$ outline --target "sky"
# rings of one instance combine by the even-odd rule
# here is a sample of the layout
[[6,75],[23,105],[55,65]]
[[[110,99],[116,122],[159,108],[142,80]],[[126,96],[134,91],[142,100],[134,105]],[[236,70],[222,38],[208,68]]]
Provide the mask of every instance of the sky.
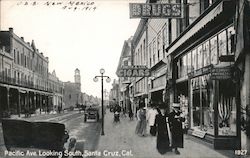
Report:
[[[137,27],[140,19],[129,19],[129,3],[145,2],[141,0],[137,1],[133,0],[67,0],[1,0],[1,16],[0,18],[1,30],[8,30],[11,26],[14,30],[14,33],[20,37],[24,37],[25,42],[30,42],[34,39],[36,47],[46,56],[49,57],[49,72],[55,71],[57,76],[61,81],[65,82],[69,81],[74,82],[74,70],[78,68],[81,74],[82,92],[99,97],[101,96],[101,81],[93,82],[94,75],[100,75],[100,69],[105,68],[105,75],[110,76],[112,82],[108,83],[104,82],[104,89],[111,90],[113,79],[117,79],[116,71],[124,42],[135,33]],[[52,1],[58,3],[58,5],[52,5]],[[77,1],[80,4],[76,5]]]

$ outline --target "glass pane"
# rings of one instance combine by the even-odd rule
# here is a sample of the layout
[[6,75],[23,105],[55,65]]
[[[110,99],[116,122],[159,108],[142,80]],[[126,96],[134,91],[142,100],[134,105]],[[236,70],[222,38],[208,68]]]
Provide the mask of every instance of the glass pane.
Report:
[[183,71],[183,76],[186,76],[187,74],[187,55],[184,55],[182,59],[183,59],[183,66],[182,73]]
[[192,58],[191,53],[190,51],[187,55],[187,63],[188,71],[187,69],[188,73],[190,73],[192,69],[192,65],[191,60]]
[[228,43],[228,53],[229,55],[233,55],[234,53],[234,40],[235,30],[233,26],[232,26],[230,27],[229,27],[227,31]]
[[208,41],[204,43],[203,46],[203,57],[204,67],[210,65],[210,54],[209,45],[210,47],[209,41]]
[[211,64],[212,64],[216,65],[218,62],[218,58],[217,43],[217,36],[213,37],[210,41],[211,53]]
[[[232,136],[236,136],[236,111],[235,92],[235,87],[234,83],[230,80],[223,80],[225,81],[220,81],[219,86],[219,91],[218,110],[218,131],[219,135]],[[230,90],[230,91],[228,90],[229,88]]]
[[218,43],[219,45],[218,44],[219,52],[219,56],[226,55],[227,55],[227,40],[226,31],[221,32],[218,36]]
[[195,48],[192,52],[192,70],[196,70],[197,68],[197,51]]
[[203,55],[202,50],[202,46],[201,44],[198,48],[198,56],[197,54],[198,58],[197,64],[198,62],[198,67],[197,68],[199,69],[203,67],[203,62],[202,53]]

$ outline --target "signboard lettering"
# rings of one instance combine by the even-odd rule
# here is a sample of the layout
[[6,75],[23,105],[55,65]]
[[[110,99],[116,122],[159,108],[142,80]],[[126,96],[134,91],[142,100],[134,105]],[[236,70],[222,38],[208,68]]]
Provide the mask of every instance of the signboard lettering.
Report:
[[213,68],[211,74],[211,79],[216,80],[221,80],[230,79],[231,77],[232,72],[231,67],[225,67],[221,68]]
[[117,72],[117,76],[120,77],[149,77],[150,75],[150,70],[146,68],[148,67],[143,66],[128,66],[124,67],[121,67]]
[[179,3],[174,4],[154,3],[155,4],[151,3],[131,3],[129,4],[130,10],[130,18],[182,18],[182,5]]

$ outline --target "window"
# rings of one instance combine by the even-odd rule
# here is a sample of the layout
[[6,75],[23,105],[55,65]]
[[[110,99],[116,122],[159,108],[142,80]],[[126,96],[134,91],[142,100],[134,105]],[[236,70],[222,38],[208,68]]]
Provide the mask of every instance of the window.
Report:
[[192,70],[196,70],[197,68],[197,49],[194,49],[192,52]]
[[223,31],[218,35],[218,42],[219,56],[227,55],[227,40],[226,31],[227,30]]
[[235,35],[235,31],[233,26],[229,27],[227,30],[228,44],[228,53],[229,55],[233,55],[235,50],[234,46],[235,42],[234,39]]
[[235,84],[231,81],[233,80],[224,80],[219,82],[219,92],[218,111],[218,133],[219,135],[228,136],[236,136],[236,107],[235,88]]
[[210,46],[209,41],[206,41],[203,45],[203,59],[204,67],[210,65]]
[[216,65],[218,62],[218,58],[217,43],[217,36],[213,37],[210,41],[211,55],[211,64],[212,64]]
[[197,54],[198,52],[197,58],[198,56],[197,61],[197,65],[198,63],[197,68],[198,69],[199,69],[203,67],[203,58],[202,45],[200,45],[197,50],[198,51]]
[[189,74],[192,70],[192,61],[191,63],[192,59],[192,53],[190,52],[188,53],[187,54],[187,71]]

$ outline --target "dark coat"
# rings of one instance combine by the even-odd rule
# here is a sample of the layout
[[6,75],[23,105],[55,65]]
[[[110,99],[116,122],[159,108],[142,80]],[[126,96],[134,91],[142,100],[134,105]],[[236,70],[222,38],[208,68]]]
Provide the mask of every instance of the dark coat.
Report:
[[156,146],[159,153],[161,154],[165,154],[166,152],[171,150],[170,145],[170,143],[168,133],[166,121],[166,116],[164,116],[161,114],[157,114],[155,120],[155,124],[157,132],[157,146]]
[[181,117],[179,118],[175,118],[175,116],[180,116],[181,113],[179,112],[176,113],[174,110],[173,112],[169,113],[169,118],[170,128],[172,135],[172,147],[174,148],[178,147],[183,148],[183,134],[182,121],[183,123],[185,119]]

